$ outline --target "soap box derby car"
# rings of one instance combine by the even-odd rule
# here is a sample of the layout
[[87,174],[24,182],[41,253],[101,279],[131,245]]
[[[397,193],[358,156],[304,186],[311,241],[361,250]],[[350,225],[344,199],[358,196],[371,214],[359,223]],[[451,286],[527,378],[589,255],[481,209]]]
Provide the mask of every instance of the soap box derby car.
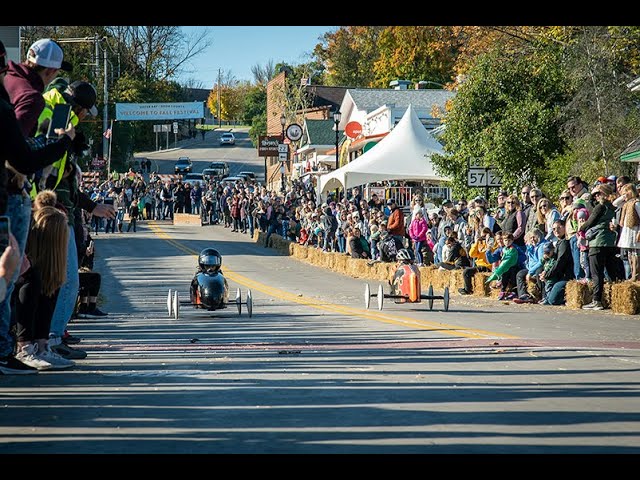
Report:
[[229,302],[229,290],[227,281],[221,271],[222,257],[216,249],[206,248],[200,252],[198,259],[198,269],[190,285],[190,301],[181,301],[177,290],[169,290],[167,298],[167,309],[170,317],[178,319],[181,305],[191,305],[195,308],[211,311],[227,308],[228,305],[236,305],[240,316],[242,305],[246,305],[248,316],[252,317],[252,297],[251,290],[247,290],[246,301],[242,302],[240,289],[237,290],[235,301]]
[[444,310],[448,312],[449,304],[449,291],[448,287],[444,287],[444,294],[441,296],[434,295],[433,287],[430,284],[427,295],[421,294],[421,289],[420,272],[418,268],[413,262],[411,255],[407,249],[400,249],[397,254],[396,259],[400,262],[390,282],[391,290],[391,294],[385,294],[382,285],[379,285],[377,293],[371,293],[369,285],[365,284],[365,291],[364,295],[365,303],[365,308],[369,309],[371,297],[377,297],[378,309],[382,310],[385,298],[393,299],[395,303],[419,303],[423,300],[428,300],[430,309],[432,310],[434,300],[444,300]]

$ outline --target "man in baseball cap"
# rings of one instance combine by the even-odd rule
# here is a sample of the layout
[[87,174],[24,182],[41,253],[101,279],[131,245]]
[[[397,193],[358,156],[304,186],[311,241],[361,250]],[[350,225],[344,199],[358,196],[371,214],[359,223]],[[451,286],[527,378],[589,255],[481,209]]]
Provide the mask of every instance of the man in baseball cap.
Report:
[[95,88],[89,83],[84,81],[75,81],[69,85],[67,89],[62,94],[66,101],[76,107],[80,107],[86,110],[88,114],[95,117],[98,113],[95,103],[96,103],[97,95]]
[[72,66],[70,63],[63,60],[64,55],[60,46],[54,41],[50,39],[40,39],[32,44],[29,48],[27,55],[27,61],[39,66],[48,68],[59,69],[70,72],[72,71]]
[[4,84],[14,108],[15,112],[22,134],[26,137],[35,136],[38,124],[38,118],[46,105],[42,95],[46,86],[55,78],[60,69],[71,71],[71,65],[63,60],[63,53],[59,45],[50,39],[42,39],[33,43],[28,50],[26,58],[23,63],[8,62],[8,69]]

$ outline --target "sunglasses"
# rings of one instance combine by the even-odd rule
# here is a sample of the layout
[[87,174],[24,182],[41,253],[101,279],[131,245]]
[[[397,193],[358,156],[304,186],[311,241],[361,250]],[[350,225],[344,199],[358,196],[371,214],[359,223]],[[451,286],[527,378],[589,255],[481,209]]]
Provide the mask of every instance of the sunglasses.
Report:
[[527,191],[522,191],[521,194],[528,194],[531,192]]
[[573,198],[568,196],[564,196],[559,198],[562,200],[570,200]]
[[513,204],[516,202],[511,201],[507,201],[504,203],[509,204]]

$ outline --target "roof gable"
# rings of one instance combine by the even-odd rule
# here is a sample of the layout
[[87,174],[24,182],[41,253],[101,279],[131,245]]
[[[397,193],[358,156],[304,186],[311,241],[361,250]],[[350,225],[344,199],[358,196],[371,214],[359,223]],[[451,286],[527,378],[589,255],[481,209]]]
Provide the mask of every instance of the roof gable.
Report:
[[447,101],[455,96],[456,92],[439,89],[399,90],[387,89],[349,89],[348,93],[352,100],[358,110],[363,110],[369,113],[383,105],[394,104],[396,108],[405,109],[411,104],[414,109],[425,109],[430,111],[433,105],[437,105],[443,112]]
[[313,145],[335,145],[335,140],[334,121],[330,119],[326,120],[313,120],[307,119],[305,122],[306,128],[305,130],[306,144]]

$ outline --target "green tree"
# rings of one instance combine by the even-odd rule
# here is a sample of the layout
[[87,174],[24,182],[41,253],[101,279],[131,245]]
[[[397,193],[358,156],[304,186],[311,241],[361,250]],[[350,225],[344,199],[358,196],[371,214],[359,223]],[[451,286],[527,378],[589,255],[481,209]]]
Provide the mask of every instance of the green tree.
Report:
[[447,156],[436,156],[433,160],[439,171],[452,178],[454,189],[457,194],[466,194],[468,190],[466,183],[467,161],[472,159],[483,165],[496,167],[503,178],[505,188],[514,189],[526,182],[536,183],[540,180],[548,162],[562,152],[565,145],[559,131],[560,121],[560,108],[566,100],[559,59],[562,52],[557,48],[533,49],[528,54],[519,56],[504,55],[500,48],[479,57],[474,66],[469,70],[465,81],[460,87],[450,112],[446,118],[446,129],[443,135]]
[[[575,34],[566,48],[567,80],[572,92],[572,98],[565,110],[567,120],[563,126],[563,132],[574,155],[575,161],[573,171],[589,178],[605,175],[627,173],[628,166],[619,162],[619,155],[629,142],[637,137],[640,126],[640,115],[633,95],[625,84],[634,77],[632,67],[640,51],[638,44],[631,48],[627,37],[621,38],[625,31],[624,27],[617,27],[613,30],[603,26],[575,27]],[[630,30],[637,37],[638,28]]]

